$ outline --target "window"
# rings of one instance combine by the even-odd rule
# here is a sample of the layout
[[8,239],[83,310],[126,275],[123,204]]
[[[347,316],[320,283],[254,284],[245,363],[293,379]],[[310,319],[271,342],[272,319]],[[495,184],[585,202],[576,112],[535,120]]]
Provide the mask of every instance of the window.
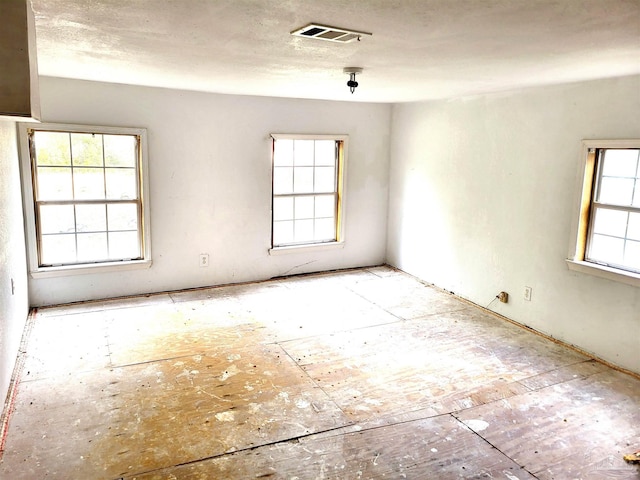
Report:
[[342,227],[343,205],[343,179],[347,136],[339,136],[273,135],[272,158],[273,174],[272,223],[272,245],[273,249],[317,245],[332,245],[341,244],[343,237]]
[[575,251],[570,260],[578,264],[588,264],[587,267],[598,269],[605,272],[604,276],[640,285],[636,280],[640,280],[640,141],[585,141],[583,150],[585,159]]
[[150,263],[148,206],[145,177],[146,166],[145,157],[146,131],[142,129],[73,126],[48,124],[21,124],[20,129],[23,152],[23,178],[28,226],[27,232],[31,273],[70,271],[92,267],[112,267]]

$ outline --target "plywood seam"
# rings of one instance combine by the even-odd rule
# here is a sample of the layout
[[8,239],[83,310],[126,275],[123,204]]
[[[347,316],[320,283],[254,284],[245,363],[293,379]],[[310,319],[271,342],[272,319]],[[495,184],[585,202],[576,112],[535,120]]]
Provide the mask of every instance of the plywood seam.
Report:
[[[343,330],[336,330],[332,333],[340,334],[358,331],[373,327],[378,327],[416,320],[418,317],[411,319],[405,319],[392,314],[383,308],[376,305],[377,306],[386,313],[396,318],[396,320],[387,322],[371,324]],[[319,335],[311,334],[305,336],[288,338],[288,339],[279,341],[277,340],[265,343],[265,345],[278,345],[285,349],[284,344],[317,337]],[[299,366],[310,365],[305,363],[300,363]],[[373,306],[373,303],[369,301]],[[324,336],[324,334],[319,336]]]
[[344,410],[329,394],[323,387],[319,385],[316,381],[293,357],[281,344],[277,344],[280,349],[293,363],[312,383],[314,385],[324,394],[327,400],[335,405],[338,409],[346,417],[344,418],[349,418],[349,416]]
[[[379,304],[372,300],[367,298],[363,295],[358,292],[353,290],[348,286],[346,286],[347,290],[348,290],[354,294],[372,305],[373,305],[388,314],[394,317],[399,321],[404,321],[411,320],[413,319],[407,319],[393,313]],[[394,323],[396,322],[388,322],[388,324]],[[378,278],[383,278],[382,276]]]
[[508,459],[516,465],[520,466],[520,468],[526,472],[534,478],[538,479],[539,477],[535,475],[519,462],[512,458],[506,454],[495,445],[486,438],[465,423],[460,419],[453,414],[455,413],[451,413],[451,416],[458,422],[468,429],[474,434],[506,458]]
[[577,374],[577,377],[571,378],[572,379],[559,380],[556,382],[545,384],[537,388],[531,387],[522,383],[527,380],[549,374],[549,373],[558,371],[564,368],[576,366],[581,364],[596,361],[597,363],[597,359],[589,358],[589,359],[563,365],[557,368],[545,371],[538,374],[527,377],[517,380],[512,383],[517,383],[528,389],[531,392],[535,392],[551,386],[557,385],[568,382],[580,379],[585,379],[593,375],[596,375],[598,372],[591,373],[587,375],[583,374]]
[[[112,361],[110,367],[105,367],[112,369],[118,369],[137,366],[143,365],[150,364],[162,361],[168,361],[175,360],[183,358],[190,358],[196,355],[206,355],[206,349],[202,349],[188,354],[174,356],[163,358],[157,358],[149,360],[124,364],[114,364]],[[100,370],[99,368],[95,370]]]
[[[394,420],[397,415],[408,414],[419,412],[423,410],[429,410],[426,408],[421,409],[410,412],[402,412],[384,417],[375,420],[376,424],[374,425],[366,426],[373,421],[369,421],[357,422],[350,425],[346,425],[341,428],[356,428],[352,431],[344,432],[335,432],[336,435],[347,435],[391,427],[394,426],[431,419],[452,416],[452,412],[442,413],[410,418],[403,420]],[[330,438],[334,435],[326,435],[325,438]],[[316,435],[324,434],[325,432],[318,432]],[[334,430],[332,429],[326,431],[331,432]]]
[[192,460],[187,462],[176,464],[169,466],[142,472],[128,473],[127,476],[136,477],[134,476],[147,475],[156,472],[161,472],[169,468],[176,469],[174,468],[197,464],[202,462],[233,455],[275,445],[287,443],[299,443],[301,439],[302,439],[344,428],[354,424],[352,423],[347,423],[347,424],[321,431],[308,433],[284,439],[274,440],[269,442],[238,449],[233,451],[226,452],[219,454]]

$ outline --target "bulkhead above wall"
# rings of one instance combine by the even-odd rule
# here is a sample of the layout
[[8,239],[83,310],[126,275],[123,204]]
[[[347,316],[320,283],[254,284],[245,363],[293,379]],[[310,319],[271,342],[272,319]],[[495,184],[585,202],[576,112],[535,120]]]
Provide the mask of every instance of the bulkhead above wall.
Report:
[[3,70],[0,80],[0,119],[7,118],[23,121],[33,120],[40,121],[40,112],[34,14],[29,0],[3,0],[0,4],[0,17],[3,21],[0,30],[0,64]]

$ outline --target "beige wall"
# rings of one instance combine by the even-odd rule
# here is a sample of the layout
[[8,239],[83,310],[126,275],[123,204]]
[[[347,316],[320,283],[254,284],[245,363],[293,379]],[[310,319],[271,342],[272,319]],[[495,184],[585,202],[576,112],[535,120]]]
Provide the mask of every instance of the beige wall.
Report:
[[[569,251],[570,233],[575,214],[576,180],[581,164],[581,139],[640,138],[640,76],[629,77],[540,88],[440,102],[395,105],[392,118],[388,260],[393,265],[481,305],[487,306],[514,320],[579,347],[617,365],[640,373],[640,288],[567,270],[565,261]],[[512,295],[509,304],[492,302],[498,292],[505,290]],[[530,303],[522,297],[525,285],[534,288]]]
[[23,228],[22,203],[20,189],[18,154],[16,139],[16,127],[14,122],[0,120],[0,400],[4,402],[9,385],[28,311],[26,264]]
[[[147,128],[148,134],[153,266],[147,270],[38,279],[30,280],[30,299],[32,306],[264,279],[282,275],[383,263],[385,258],[388,179],[390,105],[222,95],[71,80],[45,77],[41,79],[41,100],[43,121]],[[349,139],[346,179],[345,247],[341,249],[270,256],[268,252],[271,239],[271,133],[348,134]],[[210,267],[199,268],[200,253],[210,254]]]

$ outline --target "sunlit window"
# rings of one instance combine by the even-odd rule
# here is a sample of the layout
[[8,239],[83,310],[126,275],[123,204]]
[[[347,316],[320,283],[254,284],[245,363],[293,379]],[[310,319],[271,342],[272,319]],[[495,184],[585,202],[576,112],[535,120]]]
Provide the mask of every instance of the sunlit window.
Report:
[[143,203],[142,148],[141,131],[107,129],[65,130],[39,126],[26,128],[31,173],[37,264],[38,268],[110,263],[144,260],[148,243],[145,239],[145,209]]
[[278,135],[273,138],[273,196],[272,219],[272,245],[275,247],[336,242],[340,240],[340,228],[342,185],[341,179],[343,166],[345,139],[321,136],[317,137],[303,136],[290,137]]
[[635,272],[640,272],[640,149],[600,148],[591,153],[595,156],[595,173],[585,260]]

